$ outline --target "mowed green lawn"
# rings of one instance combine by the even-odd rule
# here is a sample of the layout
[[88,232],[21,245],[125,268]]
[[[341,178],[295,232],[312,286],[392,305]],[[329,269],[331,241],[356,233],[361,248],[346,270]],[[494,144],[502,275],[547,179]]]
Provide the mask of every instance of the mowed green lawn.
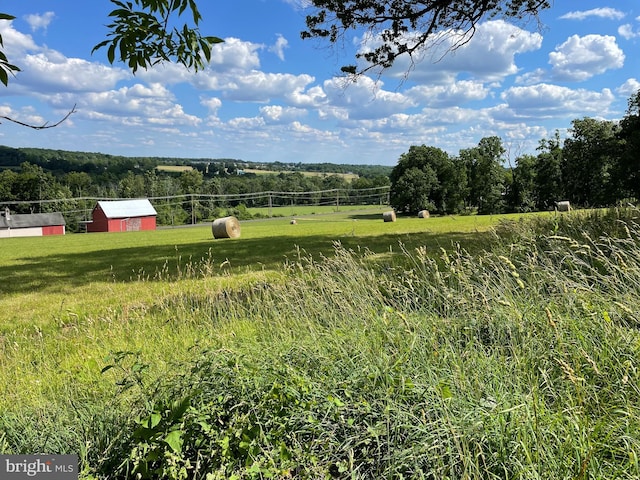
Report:
[[123,350],[139,351],[159,368],[171,361],[186,356],[191,346],[205,343],[213,328],[204,321],[201,325],[185,324],[149,313],[178,292],[195,291],[212,296],[243,285],[268,281],[284,281],[282,265],[301,256],[332,255],[335,242],[352,249],[367,249],[380,255],[392,255],[402,248],[425,246],[436,255],[458,243],[464,248],[477,249],[491,241],[490,228],[503,219],[518,216],[453,216],[428,218],[399,217],[396,222],[383,222],[380,208],[367,212],[347,212],[328,215],[297,216],[295,225],[287,218],[241,222],[241,238],[214,240],[210,226],[185,227],[143,232],[75,234],[45,237],[0,239],[0,390],[5,392],[0,405],[45,404],[52,394],[79,382],[95,391],[109,386],[99,373],[110,353]]
[[[313,255],[331,253],[335,241],[351,248],[363,247],[378,253],[394,251],[402,244],[409,248],[424,246],[435,249],[446,248],[457,242],[468,248],[481,247],[491,236],[486,232],[501,220],[519,216],[451,216],[426,219],[399,217],[396,222],[383,222],[381,213],[340,213],[331,215],[295,216],[297,224],[291,224],[289,217],[241,222],[241,237],[236,239],[214,239],[210,226],[181,227],[142,232],[75,234],[45,237],[0,239],[0,275],[4,280],[0,286],[2,301],[26,297],[30,298],[59,293],[71,301],[74,289],[93,284],[135,283],[138,279],[152,279],[160,273],[164,281],[176,276],[179,267],[205,259],[213,265],[220,267],[220,273],[243,273],[278,269],[287,258],[297,255],[299,249]],[[6,317],[0,320],[2,329],[11,328],[16,324],[7,325]]]

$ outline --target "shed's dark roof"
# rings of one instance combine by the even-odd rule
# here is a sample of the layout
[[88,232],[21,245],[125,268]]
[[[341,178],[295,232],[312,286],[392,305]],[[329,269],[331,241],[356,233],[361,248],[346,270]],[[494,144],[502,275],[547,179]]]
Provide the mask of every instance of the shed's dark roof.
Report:
[[4,229],[9,228],[25,228],[49,226],[62,226],[66,225],[63,215],[60,213],[40,213],[38,214],[10,214],[8,221],[4,214],[0,218],[0,228]]

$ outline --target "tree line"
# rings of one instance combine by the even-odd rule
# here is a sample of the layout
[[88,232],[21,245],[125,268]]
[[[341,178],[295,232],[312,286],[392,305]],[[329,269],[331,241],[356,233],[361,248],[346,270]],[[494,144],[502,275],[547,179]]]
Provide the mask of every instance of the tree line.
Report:
[[620,122],[616,122],[586,117],[573,120],[568,137],[562,141],[557,131],[552,139],[541,139],[536,154],[525,154],[517,157],[513,166],[501,139],[495,136],[482,138],[476,147],[461,150],[457,156],[452,156],[437,147],[429,146],[413,146],[401,157],[391,173],[390,203],[399,212],[413,212],[426,209],[442,214],[457,213],[473,210],[480,214],[539,211],[553,209],[556,202],[568,200],[577,207],[601,207],[614,205],[620,202],[633,202],[640,199],[640,90],[629,99],[627,112]]
[[[313,194],[296,196],[296,204],[319,204],[352,201],[373,201],[373,197],[360,199],[357,192],[372,188],[388,186],[391,167],[356,165],[257,163],[228,159],[169,159],[116,157],[97,153],[89,154],[42,149],[17,149],[0,146],[0,204],[16,213],[64,212],[69,231],[81,231],[80,222],[90,219],[90,212],[97,198],[154,198],[159,224],[168,225],[192,223],[215,218],[228,211],[242,218],[251,217],[246,208],[287,205],[293,201],[291,196],[269,195],[258,195],[264,192],[314,192]],[[182,171],[166,171],[157,167],[169,164],[188,167]],[[263,171],[258,174],[243,171],[250,168]],[[340,190],[344,199],[336,199],[335,190]],[[349,178],[341,172],[354,174],[355,178]],[[281,169],[288,169],[280,173],[276,172]]]
[[[151,157],[117,157],[103,154],[0,147],[0,202],[18,213],[34,212],[34,201],[52,201],[38,204],[37,211],[78,211],[78,221],[93,205],[80,206],[74,199],[89,197],[110,198],[174,198],[187,195],[207,195],[221,198],[207,206],[183,200],[159,212],[159,224],[186,223],[208,218],[219,208],[264,206],[264,197],[250,195],[265,192],[316,192],[336,190],[355,191],[390,185],[389,202],[398,212],[414,212],[425,209],[442,214],[473,212],[481,214],[536,211],[553,209],[556,202],[566,200],[578,207],[603,207],[626,201],[633,202],[640,198],[640,90],[629,99],[627,112],[619,122],[584,117],[573,121],[567,137],[562,141],[558,132],[550,139],[540,140],[537,153],[520,155],[512,162],[499,136],[482,138],[477,146],[460,150],[458,155],[452,155],[434,146],[412,146],[399,159],[396,166],[313,164],[291,163],[263,164],[230,159],[171,159]],[[333,201],[332,193],[319,193],[296,199],[297,204],[319,204]],[[177,163],[191,168],[181,172],[163,172],[157,166]],[[275,206],[291,202],[291,198],[274,196],[268,200]],[[357,178],[350,180],[334,172],[357,173]],[[268,169],[288,169],[288,173],[266,173]],[[302,173],[302,169],[322,173],[314,176]],[[259,174],[247,173],[248,169],[266,171]]]

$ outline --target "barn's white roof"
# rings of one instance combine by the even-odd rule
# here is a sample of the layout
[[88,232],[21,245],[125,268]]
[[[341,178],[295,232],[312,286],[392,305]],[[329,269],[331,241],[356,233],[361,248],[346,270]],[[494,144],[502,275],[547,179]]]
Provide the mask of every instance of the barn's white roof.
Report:
[[148,199],[137,199],[135,200],[109,201],[99,201],[98,205],[102,210],[107,218],[124,218],[144,216],[154,216],[158,214]]

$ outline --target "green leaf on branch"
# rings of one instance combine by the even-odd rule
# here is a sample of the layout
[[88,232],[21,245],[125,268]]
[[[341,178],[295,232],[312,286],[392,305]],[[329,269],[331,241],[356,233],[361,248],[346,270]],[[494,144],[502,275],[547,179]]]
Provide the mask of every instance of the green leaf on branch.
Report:
[[182,451],[183,441],[182,436],[183,432],[178,430],[174,430],[167,435],[164,440],[167,444],[175,453],[179,453]]
[[[173,61],[196,71],[203,69],[211,57],[211,45],[222,42],[219,37],[202,36],[197,26],[202,17],[197,9],[195,1],[191,0],[174,1],[162,0],[151,2],[144,0],[135,0],[125,4],[117,0],[110,0],[118,7],[108,15],[115,20],[107,27],[112,31],[107,35],[109,39],[99,43],[93,48],[92,52],[108,46],[107,57],[111,64],[117,60],[126,63],[135,75],[138,68],[148,68],[164,61]],[[191,10],[192,24],[184,23],[181,27],[170,29],[166,26],[175,21],[171,16],[181,17],[187,10]],[[119,50],[119,58],[114,54]]]

